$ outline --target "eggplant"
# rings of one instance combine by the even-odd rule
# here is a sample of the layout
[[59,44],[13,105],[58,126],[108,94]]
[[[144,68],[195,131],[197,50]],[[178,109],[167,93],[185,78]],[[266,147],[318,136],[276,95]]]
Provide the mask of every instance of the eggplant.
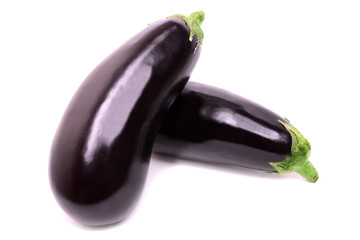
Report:
[[280,173],[297,172],[311,182],[316,182],[318,178],[318,173],[309,160],[311,146],[308,140],[287,120],[262,106],[242,97],[221,89],[194,82],[189,82],[173,105],[156,139],[153,150],[156,153],[165,154],[210,163],[233,165],[262,171],[270,173]]
[[192,13],[188,18],[182,15],[175,15],[151,24],[126,42],[96,67],[90,75],[85,79],[73,97],[64,114],[55,135],[50,152],[49,171],[50,184],[55,198],[64,211],[74,219],[83,224],[91,226],[100,226],[114,223],[124,220],[134,208],[141,194],[147,174],[153,144],[157,134],[175,98],[180,94],[187,82],[200,54],[203,35],[200,26],[205,17],[202,11]]

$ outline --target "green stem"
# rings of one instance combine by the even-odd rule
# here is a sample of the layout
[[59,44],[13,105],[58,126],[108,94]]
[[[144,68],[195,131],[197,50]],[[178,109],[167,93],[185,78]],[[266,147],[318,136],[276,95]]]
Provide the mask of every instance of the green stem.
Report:
[[310,161],[307,160],[302,167],[299,168],[294,171],[296,172],[305,178],[312,182],[316,182],[318,179],[318,174],[316,170]]
[[202,11],[196,11],[187,16],[181,14],[177,14],[167,17],[170,18],[178,18],[183,19],[186,23],[190,30],[189,42],[190,41],[192,41],[194,35],[198,36],[197,37],[197,44],[195,49],[195,51],[198,45],[198,44],[203,42],[204,34],[201,28],[201,25],[204,20],[205,16],[204,12]]
[[273,166],[277,173],[286,173],[295,172],[299,174],[311,182],[316,182],[318,179],[318,174],[316,170],[309,160],[308,160],[311,152],[311,148],[310,144],[306,138],[294,127],[287,123],[278,120],[288,131],[291,135],[292,139],[292,144],[291,149],[292,157],[286,157],[283,161],[279,162],[269,162],[270,165]]

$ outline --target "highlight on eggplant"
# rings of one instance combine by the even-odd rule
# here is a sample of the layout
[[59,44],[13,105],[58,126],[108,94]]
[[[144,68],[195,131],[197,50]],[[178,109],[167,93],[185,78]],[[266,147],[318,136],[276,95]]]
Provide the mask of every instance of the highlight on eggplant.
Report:
[[49,166],[49,177],[52,190],[57,201],[64,211],[74,219],[83,224],[93,226],[107,225],[118,222],[126,218],[135,206],[141,194],[146,177],[153,144],[157,134],[174,100],[183,90],[200,55],[203,33],[199,27],[204,19],[204,13],[199,11],[186,18],[171,17],[149,25],[142,31],[126,42],[96,67],[90,75],[85,79],[73,97],[64,114],[58,128],[51,148]]
[[318,178],[318,173],[309,160],[311,149],[309,141],[287,120],[264,107],[243,97],[224,90],[191,81],[186,86],[173,105],[157,137],[153,151],[157,153],[172,155],[182,158],[192,159],[208,163],[229,164],[270,173],[283,173],[296,172],[311,182],[316,182]]

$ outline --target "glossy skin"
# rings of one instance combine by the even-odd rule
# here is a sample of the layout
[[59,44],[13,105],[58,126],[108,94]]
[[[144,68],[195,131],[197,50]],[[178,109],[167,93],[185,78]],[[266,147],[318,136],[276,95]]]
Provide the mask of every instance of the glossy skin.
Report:
[[194,82],[189,82],[186,86],[181,95],[177,98],[170,111],[164,124],[159,132],[158,136],[154,145],[154,152],[174,155],[183,158],[193,159],[212,163],[229,164],[264,171],[276,171],[268,162],[280,162],[287,156],[291,156],[291,148],[292,140],[290,134],[278,120],[287,121],[278,115],[263,107],[242,97],[236,95],[221,89]]
[[189,78],[192,70],[200,54],[201,46],[194,52],[197,40],[189,41],[189,29],[183,20],[176,18],[171,18],[152,24],[128,41],[101,63],[88,77],[80,87],[70,103],[59,126],[52,145],[49,168],[50,183],[54,194],[58,202],[65,212],[80,223],[93,226],[110,224],[123,220],[135,206],[143,188],[146,177],[153,144],[157,133],[172,103],[182,90]]

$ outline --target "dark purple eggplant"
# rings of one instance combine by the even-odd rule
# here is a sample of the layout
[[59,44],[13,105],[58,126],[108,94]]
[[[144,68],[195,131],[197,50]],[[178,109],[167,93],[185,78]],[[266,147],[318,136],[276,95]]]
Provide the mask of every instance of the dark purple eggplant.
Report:
[[64,114],[52,144],[49,167],[49,176],[52,189],[56,199],[65,212],[79,222],[86,225],[97,226],[115,223],[125,219],[134,207],[142,191],[146,177],[153,144],[159,129],[176,97],[180,94],[187,82],[200,54],[203,33],[199,27],[204,19],[204,13],[200,11],[192,14],[188,17],[176,15],[150,25],[125,43],[101,63],[84,81],[72,99]]
[[318,178],[318,173],[308,159],[310,154],[311,148],[309,141],[285,119],[260,105],[227,91],[195,82],[189,82],[173,105],[164,124],[158,134],[154,147],[154,152],[173,155],[183,158],[193,159],[209,163],[228,164],[267,172],[280,173],[296,172],[312,182],[316,182]]

